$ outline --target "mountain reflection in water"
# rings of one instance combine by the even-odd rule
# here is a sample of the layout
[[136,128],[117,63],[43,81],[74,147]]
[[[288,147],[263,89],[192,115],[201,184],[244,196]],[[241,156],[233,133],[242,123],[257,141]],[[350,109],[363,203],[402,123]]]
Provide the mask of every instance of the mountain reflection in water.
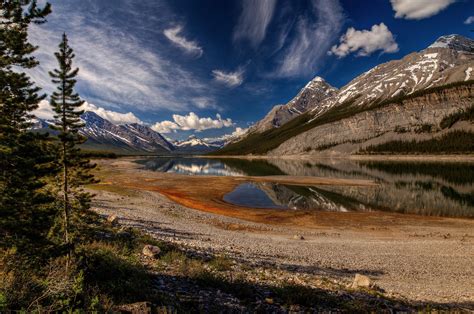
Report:
[[289,175],[372,180],[379,184],[374,187],[346,186],[296,186],[268,183],[244,183],[226,195],[224,201],[240,206],[286,210],[361,211],[381,210],[432,216],[474,217],[474,163],[395,162],[391,161],[356,161],[340,159],[303,160],[274,159],[262,160],[187,158],[156,158],[137,161],[147,170],[194,175],[246,176]]

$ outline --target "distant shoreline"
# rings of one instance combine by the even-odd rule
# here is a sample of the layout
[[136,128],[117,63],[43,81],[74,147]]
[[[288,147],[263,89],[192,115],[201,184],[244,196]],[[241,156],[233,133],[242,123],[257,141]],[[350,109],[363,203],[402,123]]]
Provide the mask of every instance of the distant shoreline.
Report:
[[472,155],[350,155],[346,156],[342,155],[293,155],[279,156],[257,155],[224,155],[220,156],[212,155],[194,155],[193,157],[203,158],[224,159],[246,159],[250,160],[255,159],[278,159],[301,160],[330,159],[364,160],[399,161],[412,161],[435,162],[474,162],[474,154]]

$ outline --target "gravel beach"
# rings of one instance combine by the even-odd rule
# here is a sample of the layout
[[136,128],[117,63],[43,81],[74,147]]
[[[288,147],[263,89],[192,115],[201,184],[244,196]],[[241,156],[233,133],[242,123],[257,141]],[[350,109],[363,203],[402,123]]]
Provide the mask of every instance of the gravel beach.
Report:
[[117,215],[120,224],[136,227],[146,231],[157,238],[214,253],[224,253],[233,258],[259,265],[274,265],[296,276],[319,276],[347,284],[351,283],[356,273],[367,275],[388,294],[408,300],[455,305],[468,309],[474,309],[474,224],[473,220],[441,218],[434,223],[413,224],[393,227],[389,224],[375,228],[344,228],[339,225],[335,227],[306,228],[299,226],[278,225],[254,222],[197,210],[185,207],[156,192],[122,187],[119,192],[111,190],[94,189],[95,196],[93,210],[104,215]]

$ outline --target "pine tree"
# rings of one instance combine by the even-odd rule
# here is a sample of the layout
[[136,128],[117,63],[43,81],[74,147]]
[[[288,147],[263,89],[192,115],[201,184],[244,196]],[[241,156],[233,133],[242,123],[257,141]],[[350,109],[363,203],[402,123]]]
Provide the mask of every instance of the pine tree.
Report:
[[77,68],[73,69],[72,63],[75,56],[72,48],[69,46],[66,34],[63,34],[62,40],[59,46],[59,51],[55,55],[60,68],[48,73],[52,78],[52,82],[57,85],[56,91],[52,94],[50,102],[53,109],[56,114],[54,124],[52,128],[59,132],[58,136],[60,143],[60,163],[62,170],[62,186],[64,225],[64,233],[65,241],[70,249],[72,241],[70,233],[71,229],[71,216],[73,209],[80,210],[88,208],[91,195],[81,190],[84,184],[95,182],[94,177],[89,172],[95,165],[91,164],[89,160],[81,155],[78,145],[84,143],[86,138],[79,133],[80,128],[84,126],[80,118],[84,111],[80,109],[84,102],[74,90],[76,82],[75,78],[80,70]]
[[49,3],[40,9],[35,0],[0,0],[0,7],[0,249],[14,247],[20,251],[27,251],[26,245],[29,249],[38,247],[32,242],[39,242],[45,239],[50,226],[52,213],[46,213],[50,199],[40,190],[44,185],[43,179],[47,172],[45,166],[49,160],[47,145],[45,137],[29,132],[31,111],[37,108],[38,102],[46,97],[39,94],[40,88],[35,86],[28,76],[21,70],[32,68],[39,64],[31,54],[38,48],[28,42],[28,31],[30,23],[45,23],[45,18],[51,11]]

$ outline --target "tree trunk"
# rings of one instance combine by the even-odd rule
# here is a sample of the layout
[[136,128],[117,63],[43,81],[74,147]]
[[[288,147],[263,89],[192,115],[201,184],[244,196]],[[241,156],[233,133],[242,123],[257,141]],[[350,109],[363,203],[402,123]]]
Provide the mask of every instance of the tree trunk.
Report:
[[[65,240],[68,250],[68,254],[66,264],[66,273],[68,272],[68,268],[70,259],[72,254],[72,250],[69,235],[69,209],[68,186],[68,176],[67,153],[67,142],[65,137],[62,142],[63,156],[63,190],[64,212],[64,220],[65,236]],[[67,134],[66,113],[66,104],[64,92],[65,88],[65,83],[64,78],[62,84],[63,89],[62,98],[62,108],[63,122],[62,120],[63,128],[63,134]]]
[[65,241],[69,251],[68,254],[66,264],[66,272],[68,271],[68,267],[71,256],[71,246],[69,236],[69,209],[68,186],[68,169],[66,161],[66,144],[64,141],[63,146],[63,193],[64,219],[65,237]]

